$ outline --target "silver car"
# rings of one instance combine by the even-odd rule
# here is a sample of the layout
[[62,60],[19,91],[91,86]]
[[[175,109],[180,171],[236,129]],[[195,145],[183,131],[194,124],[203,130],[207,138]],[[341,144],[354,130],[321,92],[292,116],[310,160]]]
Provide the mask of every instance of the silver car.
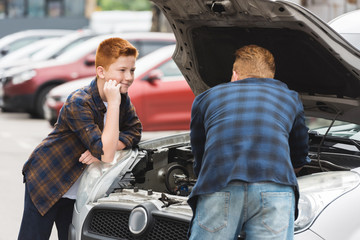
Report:
[[[298,177],[300,189],[299,216],[295,223],[295,239],[317,240],[360,239],[360,61],[360,52],[342,36],[327,24],[305,9],[293,3],[284,1],[244,0],[215,0],[211,1],[195,0],[152,0],[164,13],[173,29],[177,40],[177,45],[173,58],[193,91],[197,95],[211,87],[230,80],[234,50],[246,44],[257,44],[270,50],[275,56],[277,69],[275,78],[285,82],[290,88],[299,92],[305,111],[309,128],[309,139],[311,163],[303,168]],[[142,142],[136,149],[118,152],[112,164],[101,163],[90,165],[83,174],[77,200],[69,233],[70,239],[185,239],[192,213],[186,199],[196,181],[192,169],[193,157],[190,146],[188,133],[181,134]],[[238,238],[246,240],[246,235]]]

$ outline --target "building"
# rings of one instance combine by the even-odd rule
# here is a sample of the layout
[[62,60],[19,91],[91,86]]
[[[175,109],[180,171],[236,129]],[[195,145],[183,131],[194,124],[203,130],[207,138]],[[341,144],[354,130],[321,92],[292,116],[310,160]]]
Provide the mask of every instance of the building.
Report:
[[96,5],[96,0],[17,0],[0,0],[0,38],[11,33],[27,29],[55,28],[56,29],[77,29],[85,27],[88,25],[88,17],[94,9]]

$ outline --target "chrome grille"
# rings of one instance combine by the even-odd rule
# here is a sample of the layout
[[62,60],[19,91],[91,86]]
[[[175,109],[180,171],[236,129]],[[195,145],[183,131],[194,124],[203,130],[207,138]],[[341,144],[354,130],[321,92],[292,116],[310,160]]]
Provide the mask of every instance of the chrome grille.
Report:
[[[93,235],[98,235],[102,237],[106,237],[125,240],[129,240],[136,239],[132,237],[132,236],[128,227],[128,219],[131,212],[125,211],[106,209],[95,209],[91,215],[91,219],[89,219],[88,224],[83,227],[88,230],[87,231],[91,235],[93,239],[98,239]],[[189,222],[178,220],[170,219],[165,217],[153,215],[155,221],[153,226],[150,230],[147,235],[141,238],[145,240],[165,239],[180,240],[187,239],[187,233],[189,225]]]

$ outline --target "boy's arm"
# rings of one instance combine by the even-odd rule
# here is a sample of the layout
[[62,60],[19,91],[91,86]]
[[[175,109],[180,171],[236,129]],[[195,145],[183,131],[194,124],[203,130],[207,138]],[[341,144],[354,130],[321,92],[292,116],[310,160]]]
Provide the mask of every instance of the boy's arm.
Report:
[[112,162],[114,158],[118,145],[119,133],[119,115],[121,99],[120,92],[119,87],[120,89],[120,84],[117,84],[116,81],[110,80],[104,84],[104,93],[106,97],[108,104],[107,111],[107,115],[101,139],[103,146],[103,154],[100,159],[104,162]]
[[130,148],[136,145],[140,142],[142,130],[142,126],[140,121],[137,115],[134,107],[132,104],[128,95],[123,95],[121,107],[120,120],[119,125],[120,125],[119,129],[120,129],[118,146],[118,150],[120,150],[126,148]]

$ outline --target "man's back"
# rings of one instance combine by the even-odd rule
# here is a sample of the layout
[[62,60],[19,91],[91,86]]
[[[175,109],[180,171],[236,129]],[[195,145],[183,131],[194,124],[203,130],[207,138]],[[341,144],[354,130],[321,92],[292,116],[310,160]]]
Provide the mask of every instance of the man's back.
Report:
[[[296,184],[296,179],[290,159],[289,136],[296,118],[302,110],[301,103],[296,92],[289,90],[285,84],[273,79],[248,78],[243,80],[219,85],[198,96],[193,105],[193,112],[198,112],[193,115],[192,124],[192,129],[200,129],[191,132],[193,139],[206,133],[205,149],[203,151],[196,141],[191,142],[196,161],[202,158],[202,163],[194,166],[200,180],[194,190],[197,194],[197,189],[201,189],[201,193],[215,191],[225,186],[232,180],[242,180],[248,182],[270,181],[285,184]],[[195,167],[202,165],[201,171]],[[195,127],[198,122],[200,127]]]

